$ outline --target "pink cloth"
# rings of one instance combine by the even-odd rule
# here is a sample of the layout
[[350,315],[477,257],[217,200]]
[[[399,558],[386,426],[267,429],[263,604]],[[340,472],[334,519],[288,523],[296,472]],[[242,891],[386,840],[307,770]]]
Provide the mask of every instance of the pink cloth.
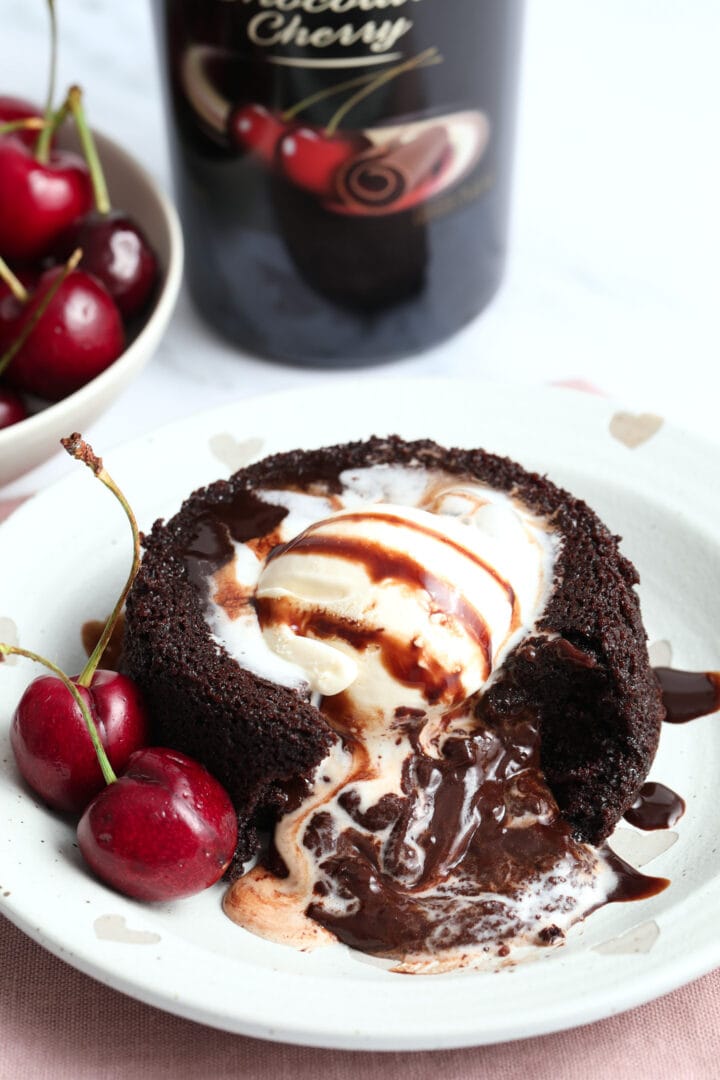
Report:
[[10,515],[13,511],[15,509],[25,501],[23,498],[15,498],[13,499],[0,499],[0,522],[1,522]]
[[372,1080],[377,1077],[398,1080],[512,1080],[523,1076],[538,1080],[568,1080],[604,1078],[642,1080],[718,1077],[720,1068],[720,970],[655,1002],[622,1015],[572,1031],[519,1042],[475,1049],[407,1054],[362,1053],[321,1050],[268,1043],[216,1031],[164,1013],[110,989],[62,963],[0,917],[0,1080],[184,1080],[188,1078],[264,1078],[271,1080]]

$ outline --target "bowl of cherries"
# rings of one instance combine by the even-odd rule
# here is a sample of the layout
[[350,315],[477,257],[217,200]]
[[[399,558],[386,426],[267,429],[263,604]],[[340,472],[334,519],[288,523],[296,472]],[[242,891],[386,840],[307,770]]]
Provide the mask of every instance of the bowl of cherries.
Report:
[[0,95],[0,485],[8,483],[58,452],[60,437],[69,430],[82,429],[106,409],[151,358],[171,316],[182,278],[183,240],[175,208],[140,164],[116,143],[88,128],[80,89],[71,87],[63,104],[50,116],[27,102]]

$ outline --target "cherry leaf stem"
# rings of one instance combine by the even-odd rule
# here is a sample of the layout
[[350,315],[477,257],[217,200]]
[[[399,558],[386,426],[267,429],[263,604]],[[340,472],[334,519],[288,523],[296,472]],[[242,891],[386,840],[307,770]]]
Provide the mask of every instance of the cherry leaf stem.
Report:
[[60,441],[70,455],[88,466],[96,477],[108,488],[120,503],[130,523],[133,539],[133,558],[130,572],[124,587],[86,664],[78,679],[78,685],[88,687],[109,642],[139,567],[141,554],[139,529],[133,512],[126,498],[105,468],[102,459],[94,453],[91,446],[83,440],[79,433],[74,433]]
[[79,708],[97,756],[100,767],[106,784],[110,784],[116,781],[117,777],[108,758],[99,736],[96,725],[84,700],[77,687],[58,666],[45,658],[33,652],[20,647],[0,642],[0,660],[9,655],[15,655],[24,657],[42,665],[57,676],[72,696],[75,702]]
[[92,133],[86,119],[85,112],[82,102],[82,92],[79,86],[72,86],[68,92],[67,103],[76,125],[83,153],[90,173],[97,211],[104,215],[108,214],[111,208],[111,204],[103,170],[97,151]]
[[326,134],[330,136],[334,135],[345,116],[358,104],[368,96],[387,83],[395,79],[400,75],[420,67],[428,66],[444,61],[435,46],[424,51],[417,56],[403,63],[383,72],[347,100],[337,111],[331,119],[326,129]]
[[43,164],[47,164],[49,153],[51,136],[45,137],[47,129],[50,125],[53,118],[53,104],[55,93],[57,62],[57,21],[54,0],[47,0],[50,25],[50,55],[47,94],[44,115],[46,126],[41,133],[35,145],[35,156],[37,161]]
[[37,116],[32,116],[5,122],[0,125],[0,136],[20,130],[35,130],[39,131],[45,128],[47,122],[44,118]]
[[28,293],[22,283],[16,276],[2,257],[0,255],[0,278],[8,287],[15,298],[21,303],[26,303],[28,299]]
[[77,248],[68,261],[43,295],[38,305],[25,323],[21,332],[0,357],[0,377],[28,339],[43,316],[52,300],[69,274],[76,268],[82,257],[82,250]]

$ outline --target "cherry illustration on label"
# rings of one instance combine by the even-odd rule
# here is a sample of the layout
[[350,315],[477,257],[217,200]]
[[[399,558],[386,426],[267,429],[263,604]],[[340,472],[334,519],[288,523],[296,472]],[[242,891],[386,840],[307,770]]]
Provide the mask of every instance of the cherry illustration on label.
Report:
[[281,139],[286,135],[289,125],[279,115],[272,113],[263,105],[250,103],[239,106],[230,113],[228,131],[233,144],[244,151],[254,153],[270,167],[274,165]]
[[[234,104],[224,99],[207,71],[218,51],[203,45],[188,48],[181,66],[186,95],[195,112],[216,135],[223,133],[231,147],[256,157],[269,171],[276,171],[295,187],[318,199],[329,211],[349,215],[376,215],[404,211],[440,193],[475,166],[487,144],[488,126],[483,114],[457,114],[431,121],[414,121],[392,127],[362,130],[342,126],[355,107],[389,83],[410,72],[444,62],[435,47],[380,72],[365,73],[319,90],[282,112],[253,101]],[[342,94],[347,95],[324,127],[307,122],[304,116],[313,106]]]
[[336,179],[340,169],[372,145],[362,133],[346,131],[329,134],[323,130],[307,127],[299,127],[285,136],[280,144],[280,159],[284,176],[297,186],[325,200],[331,200],[337,197]]

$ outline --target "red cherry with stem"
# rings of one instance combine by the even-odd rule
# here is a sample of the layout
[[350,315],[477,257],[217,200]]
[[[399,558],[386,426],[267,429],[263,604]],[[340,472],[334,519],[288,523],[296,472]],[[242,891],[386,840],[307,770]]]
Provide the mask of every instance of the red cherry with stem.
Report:
[[0,207],[4,208],[0,216],[0,251],[9,259],[31,261],[47,253],[71,222],[88,211],[93,203],[89,173],[82,159],[69,151],[54,149],[50,151],[47,162],[37,161],[31,150],[14,137],[0,138]]
[[288,125],[281,117],[259,104],[245,104],[235,108],[230,114],[228,122],[228,129],[231,141],[238,147],[257,156],[270,167],[275,163],[280,141],[288,131]]
[[287,134],[280,144],[280,161],[284,175],[295,185],[323,199],[332,199],[337,196],[336,177],[339,168],[352,158],[372,145],[365,136],[356,132],[343,132],[328,134],[318,128],[300,127]]
[[[56,674],[37,677],[23,693],[12,720],[10,739],[17,766],[26,783],[52,808],[65,812],[80,814],[96,794],[104,788],[105,782],[81,709],[63,681]],[[118,771],[124,768],[131,754],[148,742],[148,722],[139,690],[131,680],[116,672],[98,670],[93,673],[89,686],[78,686],[78,691],[92,717],[113,769]]]
[[29,414],[26,406],[23,400],[17,393],[6,387],[0,386],[0,430],[14,425],[27,418]]
[[118,309],[103,286],[95,277],[74,268],[82,252],[77,252],[64,268],[53,268],[42,275],[34,292],[24,305],[15,300],[15,317],[7,320],[9,301],[3,302],[0,346],[6,349],[0,358],[0,376],[5,371],[8,382],[17,388],[51,400],[59,400],[78,389],[104,370],[121,354],[124,348],[124,330]]
[[29,414],[21,397],[9,388],[0,386],[0,429],[9,427],[27,418]]
[[120,210],[112,210],[102,167],[82,104],[82,93],[79,87],[73,85],[68,92],[67,106],[75,121],[90,174],[96,210],[87,213],[72,224],[60,239],[56,249],[58,256],[64,260],[75,248],[82,248],[81,267],[99,279],[112,297],[124,318],[129,318],[140,313],[151,297],[158,277],[157,258],[141,228],[130,216]]
[[62,259],[75,248],[80,248],[83,254],[80,266],[100,281],[112,298],[123,317],[128,319],[142,312],[152,296],[158,277],[158,266],[156,257],[140,227],[124,211],[110,210],[105,213],[91,211],[73,225],[56,249]]
[[11,744],[19,771],[30,787],[51,806],[62,811],[81,813],[88,803],[114,776],[114,769],[123,769],[132,753],[147,743],[148,723],[140,692],[130,679],[115,672],[99,670],[98,665],[112,634],[140,562],[140,541],[136,522],[129,504],[98,458],[78,434],[62,441],[69,453],[89,466],[98,478],[118,499],[130,523],[133,537],[133,561],[126,584],[82,673],[71,680],[54,664],[27,650],[0,643],[0,659],[7,654],[21,655],[41,663],[53,672],[53,676],[43,676],[33,681],[22,695],[11,724]]
[[191,895],[208,887],[220,879],[232,859],[237,841],[237,819],[230,799],[223,787],[198,763],[173,750],[149,747],[134,754],[123,774],[105,788],[88,806],[80,820],[77,833],[80,851],[88,864],[102,880],[124,894],[140,900],[166,901]]

